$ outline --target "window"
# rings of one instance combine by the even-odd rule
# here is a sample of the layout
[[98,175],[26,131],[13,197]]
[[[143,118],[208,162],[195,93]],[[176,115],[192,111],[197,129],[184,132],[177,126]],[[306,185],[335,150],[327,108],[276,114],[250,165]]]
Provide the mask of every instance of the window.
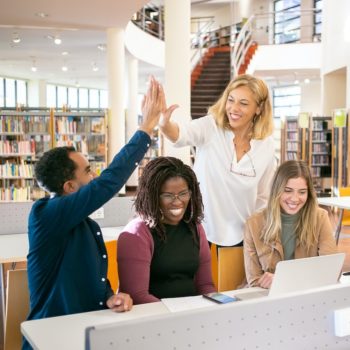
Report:
[[56,100],[56,86],[48,84],[46,88],[47,96],[47,107],[51,108],[55,108],[57,107]]
[[5,107],[16,107],[16,97],[15,84],[15,80],[6,78],[5,81]]
[[85,88],[81,88],[62,86],[58,86],[50,84],[47,84],[47,107],[61,108],[65,105],[72,109],[87,108],[95,108],[93,109],[108,108],[108,95],[106,90],[91,89]]
[[57,106],[58,108],[62,108],[67,105],[67,87],[62,86],[58,86],[57,89]]
[[77,88],[69,87],[68,90],[68,105],[72,108],[78,108],[78,90]]
[[89,106],[88,89],[84,88],[79,88],[79,108],[88,108]]
[[89,108],[99,108],[99,91],[95,89],[90,89],[89,92]]
[[17,80],[16,83],[17,98],[16,100],[17,104],[21,104],[22,105],[27,106],[27,85],[26,81],[22,80]]
[[108,94],[106,90],[100,90],[100,108],[108,108]]
[[314,39],[315,37],[318,41],[319,40],[321,39],[322,23],[322,12],[323,4],[322,0],[314,0],[314,7],[316,10],[315,9],[314,20]]
[[287,116],[297,116],[300,111],[300,102],[301,90],[300,86],[287,86],[285,87],[279,87],[273,89],[273,98],[274,118],[278,119],[283,118]]
[[276,44],[290,43],[298,41],[300,38],[300,4],[301,0],[276,0],[274,3],[274,39]]

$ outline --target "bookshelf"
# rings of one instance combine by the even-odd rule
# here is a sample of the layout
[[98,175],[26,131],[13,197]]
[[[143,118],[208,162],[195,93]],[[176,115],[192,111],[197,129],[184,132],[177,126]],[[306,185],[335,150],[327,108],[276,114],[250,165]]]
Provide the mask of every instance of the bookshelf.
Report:
[[348,162],[348,147],[350,140],[350,135],[348,135],[349,126],[349,122],[348,113],[345,109],[338,109],[333,112],[332,145],[332,173],[333,195],[339,195],[339,188],[349,186],[349,182],[350,176]]
[[0,110],[0,201],[28,201],[39,198],[44,196],[44,191],[40,190],[36,184],[33,177],[35,161],[46,151],[52,147],[51,137],[50,133],[52,114],[49,110],[43,111],[26,111]]
[[85,111],[83,112],[75,111],[73,112],[58,112],[54,113],[54,138],[53,147],[67,146],[72,146],[88,158],[92,169],[98,175],[107,167],[107,120],[105,112],[89,112]]
[[41,157],[43,153],[56,146],[72,146],[88,157],[92,169],[98,176],[107,165],[107,132],[106,113],[91,111],[55,112],[51,110],[26,111],[0,110],[0,202],[7,202],[18,201],[22,202],[35,200],[45,196],[45,192],[39,188],[34,179],[34,164]]
[[332,161],[331,162],[332,154],[332,118],[329,116],[310,116],[309,141],[309,148],[308,163],[310,167],[316,191],[318,196],[326,196],[331,194]]
[[283,162],[289,160],[305,160],[306,154],[306,133],[305,129],[299,128],[298,117],[287,117],[282,125],[281,132],[281,161]]

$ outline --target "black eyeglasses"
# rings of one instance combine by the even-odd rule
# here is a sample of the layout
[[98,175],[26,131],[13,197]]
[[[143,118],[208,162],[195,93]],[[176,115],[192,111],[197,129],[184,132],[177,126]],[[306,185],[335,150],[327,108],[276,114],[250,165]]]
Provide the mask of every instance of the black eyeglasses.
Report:
[[191,191],[187,190],[189,191],[184,191],[178,194],[166,193],[164,193],[160,194],[160,198],[166,203],[171,203],[178,199],[183,202],[184,202],[190,199],[191,195]]
[[238,165],[238,163],[234,164],[234,160],[232,159],[231,165],[230,168],[230,172],[239,175],[249,177],[256,177],[256,171],[251,157],[248,152],[245,152],[249,160],[250,164],[246,166],[242,167],[243,166]]

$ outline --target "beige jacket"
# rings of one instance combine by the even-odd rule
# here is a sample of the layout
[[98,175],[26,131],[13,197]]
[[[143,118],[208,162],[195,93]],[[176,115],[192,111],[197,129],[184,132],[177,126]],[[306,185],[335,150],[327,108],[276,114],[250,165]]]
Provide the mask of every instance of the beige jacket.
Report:
[[[257,282],[264,272],[275,272],[276,265],[279,261],[284,260],[284,256],[283,247],[280,238],[273,244],[265,245],[260,238],[261,231],[265,224],[264,211],[256,213],[247,220],[244,232],[244,254],[246,278],[249,286],[257,286]],[[295,259],[323,255],[331,254],[337,252],[337,248],[333,234],[327,211],[318,207],[317,229],[318,237],[318,244],[314,246],[307,252],[305,248],[299,245],[298,238],[296,242]]]

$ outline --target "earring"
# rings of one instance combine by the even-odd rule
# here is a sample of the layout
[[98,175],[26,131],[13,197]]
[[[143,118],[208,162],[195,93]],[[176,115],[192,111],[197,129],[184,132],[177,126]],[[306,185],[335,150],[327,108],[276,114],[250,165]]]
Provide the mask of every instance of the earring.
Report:
[[160,219],[162,222],[164,219],[164,214],[162,210],[160,209],[161,218]]
[[189,218],[185,220],[184,218],[184,222],[186,223],[190,223],[192,221],[193,217],[193,210],[194,212],[193,207],[193,203],[191,199],[191,211],[190,216]]

